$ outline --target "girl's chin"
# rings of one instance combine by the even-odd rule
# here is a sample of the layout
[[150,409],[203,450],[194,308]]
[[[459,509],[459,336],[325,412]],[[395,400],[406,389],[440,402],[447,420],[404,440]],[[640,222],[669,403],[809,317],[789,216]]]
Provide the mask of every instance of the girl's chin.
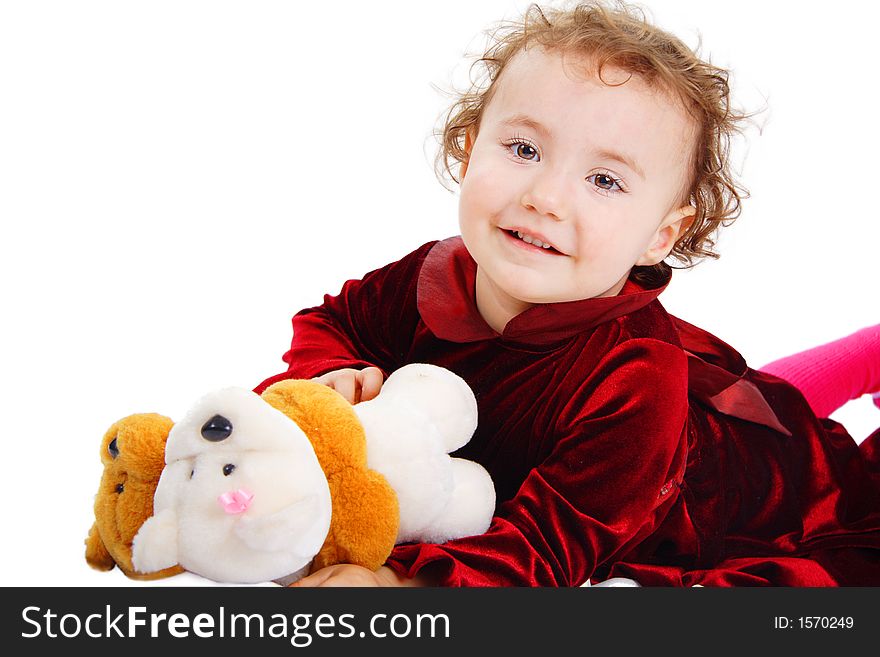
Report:
[[588,299],[609,296],[617,296],[626,279],[606,291],[601,290],[582,292],[573,290],[566,292],[553,285],[554,281],[548,281],[545,286],[537,285],[533,278],[530,285],[522,283],[529,274],[524,274],[518,277],[514,276],[502,277],[494,281],[499,289],[507,296],[529,306],[554,303],[564,303],[582,301]]
[[499,286],[506,296],[516,300],[521,304],[531,306],[558,302],[563,299],[557,294],[548,290],[543,290],[534,286],[526,286],[510,283],[512,284]]

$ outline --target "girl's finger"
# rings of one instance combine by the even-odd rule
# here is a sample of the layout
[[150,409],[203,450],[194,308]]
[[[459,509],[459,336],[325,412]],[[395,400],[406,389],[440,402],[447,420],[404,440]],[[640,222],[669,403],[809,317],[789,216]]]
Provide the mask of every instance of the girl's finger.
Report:
[[332,575],[332,569],[327,568],[323,568],[289,585],[289,587],[319,587],[326,579]]
[[345,372],[340,372],[337,377],[333,380],[331,387],[339,393],[352,404],[355,404],[356,386],[355,382],[356,378],[355,372],[347,371]]
[[361,384],[360,401],[368,401],[376,397],[379,393],[383,384],[384,376],[381,370],[375,367],[368,367],[361,371],[359,377]]

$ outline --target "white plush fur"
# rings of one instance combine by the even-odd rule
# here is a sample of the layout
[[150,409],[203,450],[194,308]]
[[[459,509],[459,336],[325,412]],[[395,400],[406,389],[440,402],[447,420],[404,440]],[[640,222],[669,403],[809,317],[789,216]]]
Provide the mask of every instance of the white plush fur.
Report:
[[458,376],[446,369],[426,364],[410,364],[392,373],[375,399],[358,404],[354,408],[365,429],[368,451],[368,466],[383,474],[397,494],[400,510],[400,524],[397,542],[413,541],[442,542],[454,538],[482,533],[488,528],[494,510],[495,491],[488,473],[477,463],[450,458],[447,453],[469,442],[477,424],[477,404],[470,387]]
[[585,587],[640,587],[641,585],[633,579],[621,577],[616,577],[592,585],[588,579],[582,586]]
[[453,538],[481,534],[488,529],[494,512],[495,492],[493,483],[487,471],[480,465],[472,461],[458,458],[450,458],[453,473],[454,487],[445,507],[422,531],[419,540],[432,543],[441,543]]
[[[372,402],[378,401],[390,410],[404,404],[411,404],[439,436],[444,445],[443,452],[448,453],[461,447],[469,441],[477,426],[478,418],[477,403],[472,391],[465,381],[447,369],[428,364],[418,363],[405,366],[392,373],[383,385],[380,396]],[[362,403],[355,410],[362,408]]]

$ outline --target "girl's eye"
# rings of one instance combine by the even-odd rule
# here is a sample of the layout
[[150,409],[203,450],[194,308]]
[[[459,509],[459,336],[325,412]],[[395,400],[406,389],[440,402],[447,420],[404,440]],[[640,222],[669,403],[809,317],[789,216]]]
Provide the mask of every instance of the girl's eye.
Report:
[[516,145],[516,154],[523,159],[530,160],[536,160],[538,156],[537,151],[530,144],[520,143]]
[[609,192],[621,192],[625,191],[621,185],[621,181],[606,173],[598,173],[587,177],[587,180],[600,189]]
[[540,161],[540,157],[536,148],[530,143],[523,141],[514,141],[506,145],[517,158],[529,161]]

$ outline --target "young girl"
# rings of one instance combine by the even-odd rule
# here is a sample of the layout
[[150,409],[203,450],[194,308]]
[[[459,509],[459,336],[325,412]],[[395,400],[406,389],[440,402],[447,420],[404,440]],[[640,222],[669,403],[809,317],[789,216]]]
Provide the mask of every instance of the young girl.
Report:
[[[624,576],[646,585],[801,585],[880,584],[880,431],[858,446],[839,424],[821,418],[846,399],[880,389],[880,372],[869,370],[880,354],[877,328],[855,334],[843,343],[781,361],[763,373],[748,368],[738,352],[706,332],[666,313],[657,298],[671,279],[670,256],[688,265],[710,255],[717,230],[738,215],[741,195],[726,160],[728,142],[741,117],[730,110],[726,73],[702,61],[677,39],[650,25],[634,10],[586,3],[571,10],[530,10],[520,25],[501,32],[484,59],[490,84],[462,96],[449,113],[443,137],[443,161],[461,188],[458,237],[428,244],[396,262],[345,285],[340,294],[296,315],[287,371],[263,382],[257,391],[282,378],[317,378],[356,403],[378,395],[385,375],[410,362],[429,362],[448,368],[467,380],[479,400],[479,428],[458,455],[482,463],[494,478],[499,506],[487,533],[438,545],[401,544],[378,572],[343,564],[313,573],[298,585],[509,585],[570,586]],[[850,390],[852,371],[864,378]],[[810,367],[825,365],[817,382]]]

